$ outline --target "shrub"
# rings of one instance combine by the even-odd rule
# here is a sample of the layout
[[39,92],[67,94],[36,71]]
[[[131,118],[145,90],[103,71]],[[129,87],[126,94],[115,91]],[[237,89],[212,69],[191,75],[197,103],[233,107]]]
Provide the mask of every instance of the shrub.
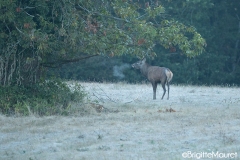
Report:
[[24,86],[12,86],[4,87],[0,86],[0,112],[7,115],[11,115],[15,114],[22,115],[28,115],[32,113],[37,114],[41,116],[46,115],[56,115],[54,114],[66,115],[71,106],[71,102],[82,102],[86,95],[82,87],[77,84],[70,88],[66,83],[56,80],[49,80],[34,85]]

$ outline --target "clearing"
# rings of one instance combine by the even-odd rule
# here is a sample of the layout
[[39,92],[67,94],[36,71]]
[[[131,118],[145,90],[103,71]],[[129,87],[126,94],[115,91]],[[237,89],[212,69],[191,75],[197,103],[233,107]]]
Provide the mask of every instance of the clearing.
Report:
[[0,159],[9,160],[15,159],[20,160],[60,160],[79,159],[94,160],[126,160],[145,159],[149,160],[162,159],[184,159],[183,156],[192,158],[215,159],[210,155],[218,153],[219,158],[240,159],[240,113],[239,109],[240,103],[240,89],[236,87],[226,87],[186,86],[171,86],[170,95],[170,99],[167,101],[167,94],[161,101],[162,89],[159,84],[157,94],[157,100],[152,100],[152,88],[150,84],[102,83],[89,83],[85,82],[81,83],[89,94],[89,99],[93,102],[82,105],[75,104],[72,109],[75,113],[70,116],[60,116],[38,117],[33,115],[28,117],[7,117],[0,114]]

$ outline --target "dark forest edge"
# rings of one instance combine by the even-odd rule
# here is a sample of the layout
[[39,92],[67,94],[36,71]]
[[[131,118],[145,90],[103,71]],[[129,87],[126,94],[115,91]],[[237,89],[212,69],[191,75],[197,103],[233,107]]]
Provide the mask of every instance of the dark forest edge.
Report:
[[[68,64],[61,67],[48,70],[48,75],[60,77],[65,80],[85,81],[98,82],[109,82],[114,83],[122,81],[129,83],[141,83],[147,79],[140,75],[139,72],[132,69],[131,64],[137,61],[138,59],[134,57],[129,57],[123,56],[120,58],[98,56],[79,62]],[[173,81],[170,83],[174,84],[191,85],[196,85],[200,86],[203,85],[210,86],[214,85],[227,86],[240,86],[240,82],[238,78],[239,74],[237,74],[238,70],[234,73],[228,73],[220,70],[219,63],[210,63],[210,64],[205,61],[205,55],[203,54],[195,58],[188,59],[182,55],[170,55],[163,53],[159,53],[158,57],[152,59],[148,58],[147,61],[152,65],[160,66],[164,66],[169,68],[173,71],[174,75]],[[211,58],[208,58],[209,61],[215,61]]]

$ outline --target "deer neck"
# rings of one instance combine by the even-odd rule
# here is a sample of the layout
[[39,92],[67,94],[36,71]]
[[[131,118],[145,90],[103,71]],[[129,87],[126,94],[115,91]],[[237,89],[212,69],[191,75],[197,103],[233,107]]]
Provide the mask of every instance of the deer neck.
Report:
[[141,68],[140,70],[142,74],[146,77],[148,76],[148,68],[151,66],[149,64],[145,63]]

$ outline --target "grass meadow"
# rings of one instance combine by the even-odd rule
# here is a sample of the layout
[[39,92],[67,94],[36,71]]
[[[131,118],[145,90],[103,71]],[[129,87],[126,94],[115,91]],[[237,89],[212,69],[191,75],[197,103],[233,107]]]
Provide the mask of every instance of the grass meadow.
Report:
[[[98,83],[80,82],[88,94],[84,104],[72,104],[70,111],[70,116],[56,116],[40,117],[33,114],[27,117],[7,117],[0,114],[0,159],[9,160],[15,159],[22,160],[67,160],[71,159],[76,160],[95,160],[152,160],[161,159],[178,160],[186,158],[199,159],[215,159],[204,156],[203,153],[223,153],[219,156],[230,156],[231,152],[235,159],[240,159],[240,88],[236,87],[204,86],[182,86],[172,85],[170,89],[170,99],[167,101],[167,94],[161,101],[162,91],[160,84],[157,90],[157,99],[153,100],[152,86],[148,83],[138,84],[116,83]],[[72,82],[68,82],[70,86],[74,84]]]

